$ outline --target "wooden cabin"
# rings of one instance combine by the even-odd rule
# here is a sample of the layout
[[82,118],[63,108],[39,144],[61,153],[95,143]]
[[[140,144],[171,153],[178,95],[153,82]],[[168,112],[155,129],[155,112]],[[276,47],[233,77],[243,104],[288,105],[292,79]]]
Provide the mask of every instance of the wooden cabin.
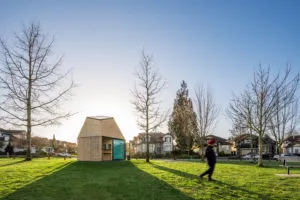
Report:
[[113,117],[101,116],[94,116],[92,117],[87,117],[82,127],[78,137],[78,155],[77,157],[78,161],[102,161],[121,160],[125,160],[125,139]]

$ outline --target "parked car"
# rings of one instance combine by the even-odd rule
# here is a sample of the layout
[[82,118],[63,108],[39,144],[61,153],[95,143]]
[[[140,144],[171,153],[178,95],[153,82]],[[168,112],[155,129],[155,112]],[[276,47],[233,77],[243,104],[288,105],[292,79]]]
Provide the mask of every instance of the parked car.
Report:
[[279,161],[280,155],[274,155],[273,158],[278,161]]
[[292,154],[282,154],[280,155],[275,155],[274,158],[275,158],[279,161],[283,161],[285,160],[287,162],[299,162],[300,160],[300,156],[299,156]]
[[[246,154],[246,155],[241,158],[245,160],[250,160],[251,158],[251,154],[249,153],[250,154]],[[254,159],[258,159],[259,156],[256,154],[254,155],[253,156]]]
[[58,153],[57,156],[62,157],[66,157],[71,158],[71,154],[65,153]]

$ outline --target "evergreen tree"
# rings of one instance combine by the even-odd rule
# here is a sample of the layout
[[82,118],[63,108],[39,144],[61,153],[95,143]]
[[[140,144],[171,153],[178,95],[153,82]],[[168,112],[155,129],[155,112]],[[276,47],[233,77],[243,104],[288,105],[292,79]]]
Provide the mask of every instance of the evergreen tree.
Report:
[[182,80],[181,87],[177,92],[176,97],[174,101],[173,110],[168,123],[169,128],[169,132],[176,138],[177,147],[178,147],[180,151],[188,151],[188,155],[194,143],[194,137],[197,132],[196,114],[193,109],[193,105],[192,101],[189,97],[189,92],[187,86],[187,82],[183,81]]

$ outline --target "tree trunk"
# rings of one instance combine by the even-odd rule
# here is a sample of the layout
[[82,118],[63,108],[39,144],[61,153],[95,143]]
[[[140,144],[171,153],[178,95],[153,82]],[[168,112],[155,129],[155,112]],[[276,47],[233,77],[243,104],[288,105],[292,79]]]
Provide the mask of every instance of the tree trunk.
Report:
[[251,159],[253,163],[254,161],[254,157],[253,153],[254,155],[253,150],[253,141],[252,132],[251,130],[250,136],[251,144],[250,142],[251,147],[250,145],[251,151]]
[[201,158],[203,162],[204,159],[204,147],[202,139],[201,141],[201,145],[200,143],[201,151]]
[[258,144],[259,155],[258,160],[258,166],[263,166],[262,161],[262,150],[263,146],[262,141],[262,136],[260,133],[258,139],[259,139]]
[[[31,72],[31,66],[29,66],[29,78],[28,82],[27,105],[27,140],[27,147],[26,156],[25,160],[27,161],[31,161],[32,160],[31,153],[31,91],[32,87]],[[29,62],[31,65],[31,58],[29,54],[30,59]]]

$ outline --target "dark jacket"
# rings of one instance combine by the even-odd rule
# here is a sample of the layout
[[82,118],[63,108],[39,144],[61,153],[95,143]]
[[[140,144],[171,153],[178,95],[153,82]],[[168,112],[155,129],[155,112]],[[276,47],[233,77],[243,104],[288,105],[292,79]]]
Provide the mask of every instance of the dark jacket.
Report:
[[212,146],[208,146],[206,149],[205,157],[207,158],[207,161],[209,165],[212,165],[216,163],[216,156]]

